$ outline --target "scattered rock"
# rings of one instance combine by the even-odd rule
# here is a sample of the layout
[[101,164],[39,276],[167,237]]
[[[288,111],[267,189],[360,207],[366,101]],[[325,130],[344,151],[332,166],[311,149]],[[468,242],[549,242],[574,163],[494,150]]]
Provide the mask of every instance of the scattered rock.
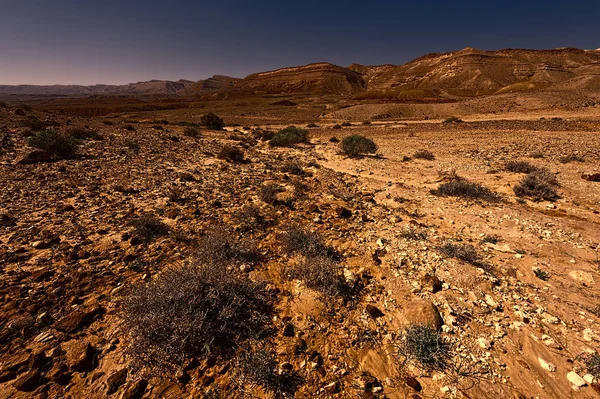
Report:
[[572,385],[576,387],[580,387],[585,386],[587,385],[586,381],[576,373],[572,371],[567,374],[567,378]]
[[546,370],[551,372],[555,372],[556,371],[556,367],[554,364],[547,362],[543,359],[539,357],[538,356],[538,360],[539,362],[541,367]]
[[366,305],[366,310],[369,315],[374,319],[384,316],[384,313],[379,309],[373,305],[369,304]]

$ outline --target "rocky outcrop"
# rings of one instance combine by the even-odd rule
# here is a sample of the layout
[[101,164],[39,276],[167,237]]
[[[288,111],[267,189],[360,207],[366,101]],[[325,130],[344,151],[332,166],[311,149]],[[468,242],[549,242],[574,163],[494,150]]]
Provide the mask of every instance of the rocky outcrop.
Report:
[[360,74],[349,69],[327,63],[316,63],[303,66],[285,68],[250,75],[236,84],[235,89],[243,92],[276,94],[281,93],[301,93],[305,92],[318,93],[354,93],[364,90],[366,86]]

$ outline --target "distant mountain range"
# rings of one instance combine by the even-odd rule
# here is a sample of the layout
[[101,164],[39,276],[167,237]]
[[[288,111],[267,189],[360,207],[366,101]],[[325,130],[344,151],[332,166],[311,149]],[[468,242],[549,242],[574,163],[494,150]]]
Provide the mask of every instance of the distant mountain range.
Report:
[[90,86],[72,85],[50,85],[46,86],[30,85],[18,85],[14,86],[4,85],[0,85],[0,95],[45,96],[81,96],[104,95],[176,95],[199,94],[227,90],[231,89],[239,79],[220,75],[216,75],[209,79],[198,81],[181,80],[177,81],[154,80],[123,85],[94,85]]
[[36,86],[30,85],[0,86],[0,95],[59,96],[110,95],[195,95],[229,92],[258,95],[275,94],[297,94],[302,93],[351,95],[360,98],[420,99],[471,96],[541,90],[600,90],[600,50],[585,50],[570,48],[546,50],[508,49],[494,51],[488,51],[467,48],[455,52],[428,54],[402,65],[367,66],[355,64],[343,67],[327,63],[318,63],[252,74],[243,79],[219,76],[197,82],[182,80],[176,82],[156,80],[125,85],[63,86]]

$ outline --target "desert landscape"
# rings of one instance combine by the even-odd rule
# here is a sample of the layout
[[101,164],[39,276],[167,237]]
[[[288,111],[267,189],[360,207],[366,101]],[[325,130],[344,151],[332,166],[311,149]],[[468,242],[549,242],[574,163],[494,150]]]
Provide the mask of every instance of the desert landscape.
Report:
[[600,50],[562,49],[489,51],[467,48],[456,52],[429,54],[402,65],[363,66],[319,63],[255,73],[241,79],[219,75],[202,81],[151,81],[126,85],[64,86],[0,85],[0,398],[390,398],[523,398],[600,398]]

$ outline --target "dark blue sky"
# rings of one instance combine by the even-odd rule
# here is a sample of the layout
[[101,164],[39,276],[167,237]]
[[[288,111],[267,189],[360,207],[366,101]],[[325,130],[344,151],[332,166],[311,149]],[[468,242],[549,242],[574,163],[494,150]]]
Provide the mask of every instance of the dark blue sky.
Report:
[[453,51],[469,46],[483,49],[576,47],[590,49],[600,48],[600,0],[521,0],[489,1],[439,0],[401,1],[381,0],[359,1],[246,1],[220,0],[214,1],[118,0],[0,0],[0,84],[65,84],[124,83],[153,79],[200,79],[219,74],[243,77],[249,73],[320,61],[326,61],[345,66],[355,62],[365,64],[403,63],[427,53]]

